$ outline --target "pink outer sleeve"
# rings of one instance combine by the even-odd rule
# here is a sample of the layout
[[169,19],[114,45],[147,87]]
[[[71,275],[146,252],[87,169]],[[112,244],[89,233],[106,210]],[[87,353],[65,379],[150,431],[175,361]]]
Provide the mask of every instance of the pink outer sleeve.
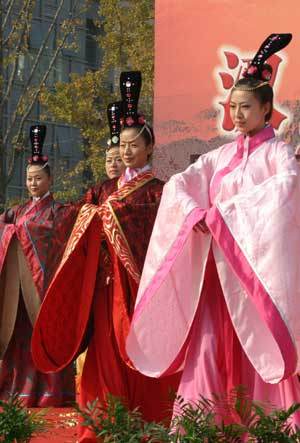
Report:
[[[205,156],[182,174],[177,174],[165,185],[162,197],[147,254],[137,300],[135,312],[127,343],[127,351],[135,366],[142,372],[151,376],[158,377],[174,371],[180,366],[184,359],[184,350],[200,297],[205,267],[211,240],[210,235],[201,235],[193,230],[194,225],[203,218],[210,205],[209,194],[209,186],[212,170],[212,160],[210,156]],[[199,264],[196,268],[193,263]]]

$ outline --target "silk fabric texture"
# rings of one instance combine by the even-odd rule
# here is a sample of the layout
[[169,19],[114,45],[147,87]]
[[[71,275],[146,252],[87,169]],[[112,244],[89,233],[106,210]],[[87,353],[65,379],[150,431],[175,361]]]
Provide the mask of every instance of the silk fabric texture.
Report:
[[31,333],[47,286],[56,269],[63,252],[69,234],[75,221],[77,212],[75,208],[69,205],[63,205],[54,201],[52,195],[48,194],[44,198],[37,201],[30,200],[22,205],[16,206],[10,211],[11,219],[7,220],[7,214],[1,215],[0,226],[0,314],[1,318],[0,331],[1,354],[0,373],[0,396],[3,400],[13,393],[19,393],[26,406],[60,406],[74,399],[74,375],[71,367],[58,374],[46,375],[38,372],[32,361],[30,350]]
[[[298,379],[294,375],[299,371],[300,329],[299,315],[300,301],[300,248],[300,187],[299,168],[292,148],[276,138],[272,127],[266,127],[252,138],[240,135],[237,140],[202,156],[184,172],[173,176],[165,187],[149,246],[140,285],[132,324],[127,343],[127,352],[137,369],[146,375],[157,377],[175,372],[180,368],[184,370],[179,392],[186,400],[197,401],[201,394],[209,398],[214,394],[229,393],[236,382],[245,386],[254,400],[270,401],[277,407],[286,407],[300,399]],[[209,234],[197,233],[193,228],[196,223],[204,218],[209,229]],[[232,363],[237,355],[240,367],[236,368]]]
[[[46,372],[57,371],[75,359],[79,352],[88,344],[88,350],[82,373],[80,389],[80,405],[85,408],[87,401],[93,401],[97,398],[103,403],[108,393],[123,399],[131,410],[138,406],[146,420],[159,420],[165,417],[170,418],[170,391],[175,390],[178,384],[178,376],[157,380],[144,376],[133,369],[125,350],[125,343],[129,328],[137,293],[137,289],[163,186],[162,182],[154,177],[151,170],[137,175],[118,189],[118,179],[113,179],[94,187],[87,193],[86,200],[89,204],[84,205],[79,214],[60,266],[51,284],[41,308],[33,335],[32,348],[33,357],[37,367]],[[96,442],[94,434],[87,428],[81,427],[79,442]]]

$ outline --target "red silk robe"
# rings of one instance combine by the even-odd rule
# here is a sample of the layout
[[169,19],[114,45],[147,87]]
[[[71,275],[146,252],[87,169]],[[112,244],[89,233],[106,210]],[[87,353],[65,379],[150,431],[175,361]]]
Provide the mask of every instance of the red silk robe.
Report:
[[[32,341],[33,358],[40,370],[47,372],[60,370],[76,358],[86,334],[88,320],[93,325],[86,359],[81,380],[81,394],[80,403],[83,407],[87,402],[98,398],[103,401],[108,393],[123,398],[131,409],[139,406],[145,418],[149,420],[160,420],[168,415],[170,395],[177,387],[178,376],[157,380],[143,376],[133,369],[125,351],[125,343],[129,328],[137,292],[138,285],[163,186],[162,182],[155,178],[151,172],[141,174],[118,189],[118,179],[112,179],[90,190],[87,196],[87,201],[95,205],[87,204],[81,210],[70,238],[61,264],[50,286],[39,315],[35,328]],[[96,439],[87,428],[82,428],[81,442],[92,442]]]
[[34,204],[31,200],[23,205],[14,207],[11,214],[3,214],[0,218],[0,368],[0,399],[6,399],[11,393],[19,393],[27,407],[61,406],[68,401],[74,400],[74,379],[73,370],[70,366],[60,373],[54,374],[43,374],[36,369],[32,360],[30,349],[32,330],[46,288],[62,256],[66,241],[74,223],[77,210],[69,205],[58,204],[50,195]]

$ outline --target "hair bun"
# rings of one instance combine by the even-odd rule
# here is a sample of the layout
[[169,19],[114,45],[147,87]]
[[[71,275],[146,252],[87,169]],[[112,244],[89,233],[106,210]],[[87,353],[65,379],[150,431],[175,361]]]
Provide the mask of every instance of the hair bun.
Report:
[[264,81],[270,81],[272,76],[273,70],[270,64],[264,63],[261,69],[260,75],[261,73],[261,79]]
[[249,67],[244,70],[243,74],[242,74],[244,78],[252,78],[258,80],[266,81],[270,81],[272,74],[273,71],[271,65],[265,63],[260,67],[254,65],[250,65]]

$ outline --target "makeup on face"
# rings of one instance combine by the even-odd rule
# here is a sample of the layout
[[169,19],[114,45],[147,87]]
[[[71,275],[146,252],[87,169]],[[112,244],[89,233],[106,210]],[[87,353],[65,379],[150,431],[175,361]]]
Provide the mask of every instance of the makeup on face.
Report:
[[37,197],[39,198],[46,194],[50,189],[52,183],[52,179],[43,168],[39,165],[31,165],[27,167],[26,181],[26,185],[29,193],[32,197]]
[[145,141],[143,137],[139,128],[126,128],[121,132],[120,139],[120,154],[123,161],[126,167],[135,168],[142,168],[149,162],[149,158],[153,152],[153,148],[152,144],[146,145]]
[[111,179],[117,177],[118,177],[122,174],[125,169],[125,166],[122,160],[119,147],[113,147],[106,151],[105,167],[107,176]]
[[235,90],[231,93],[230,106],[230,115],[236,129],[242,133],[252,136],[264,128],[266,115],[268,114],[270,107],[270,103],[262,104],[251,91]]

